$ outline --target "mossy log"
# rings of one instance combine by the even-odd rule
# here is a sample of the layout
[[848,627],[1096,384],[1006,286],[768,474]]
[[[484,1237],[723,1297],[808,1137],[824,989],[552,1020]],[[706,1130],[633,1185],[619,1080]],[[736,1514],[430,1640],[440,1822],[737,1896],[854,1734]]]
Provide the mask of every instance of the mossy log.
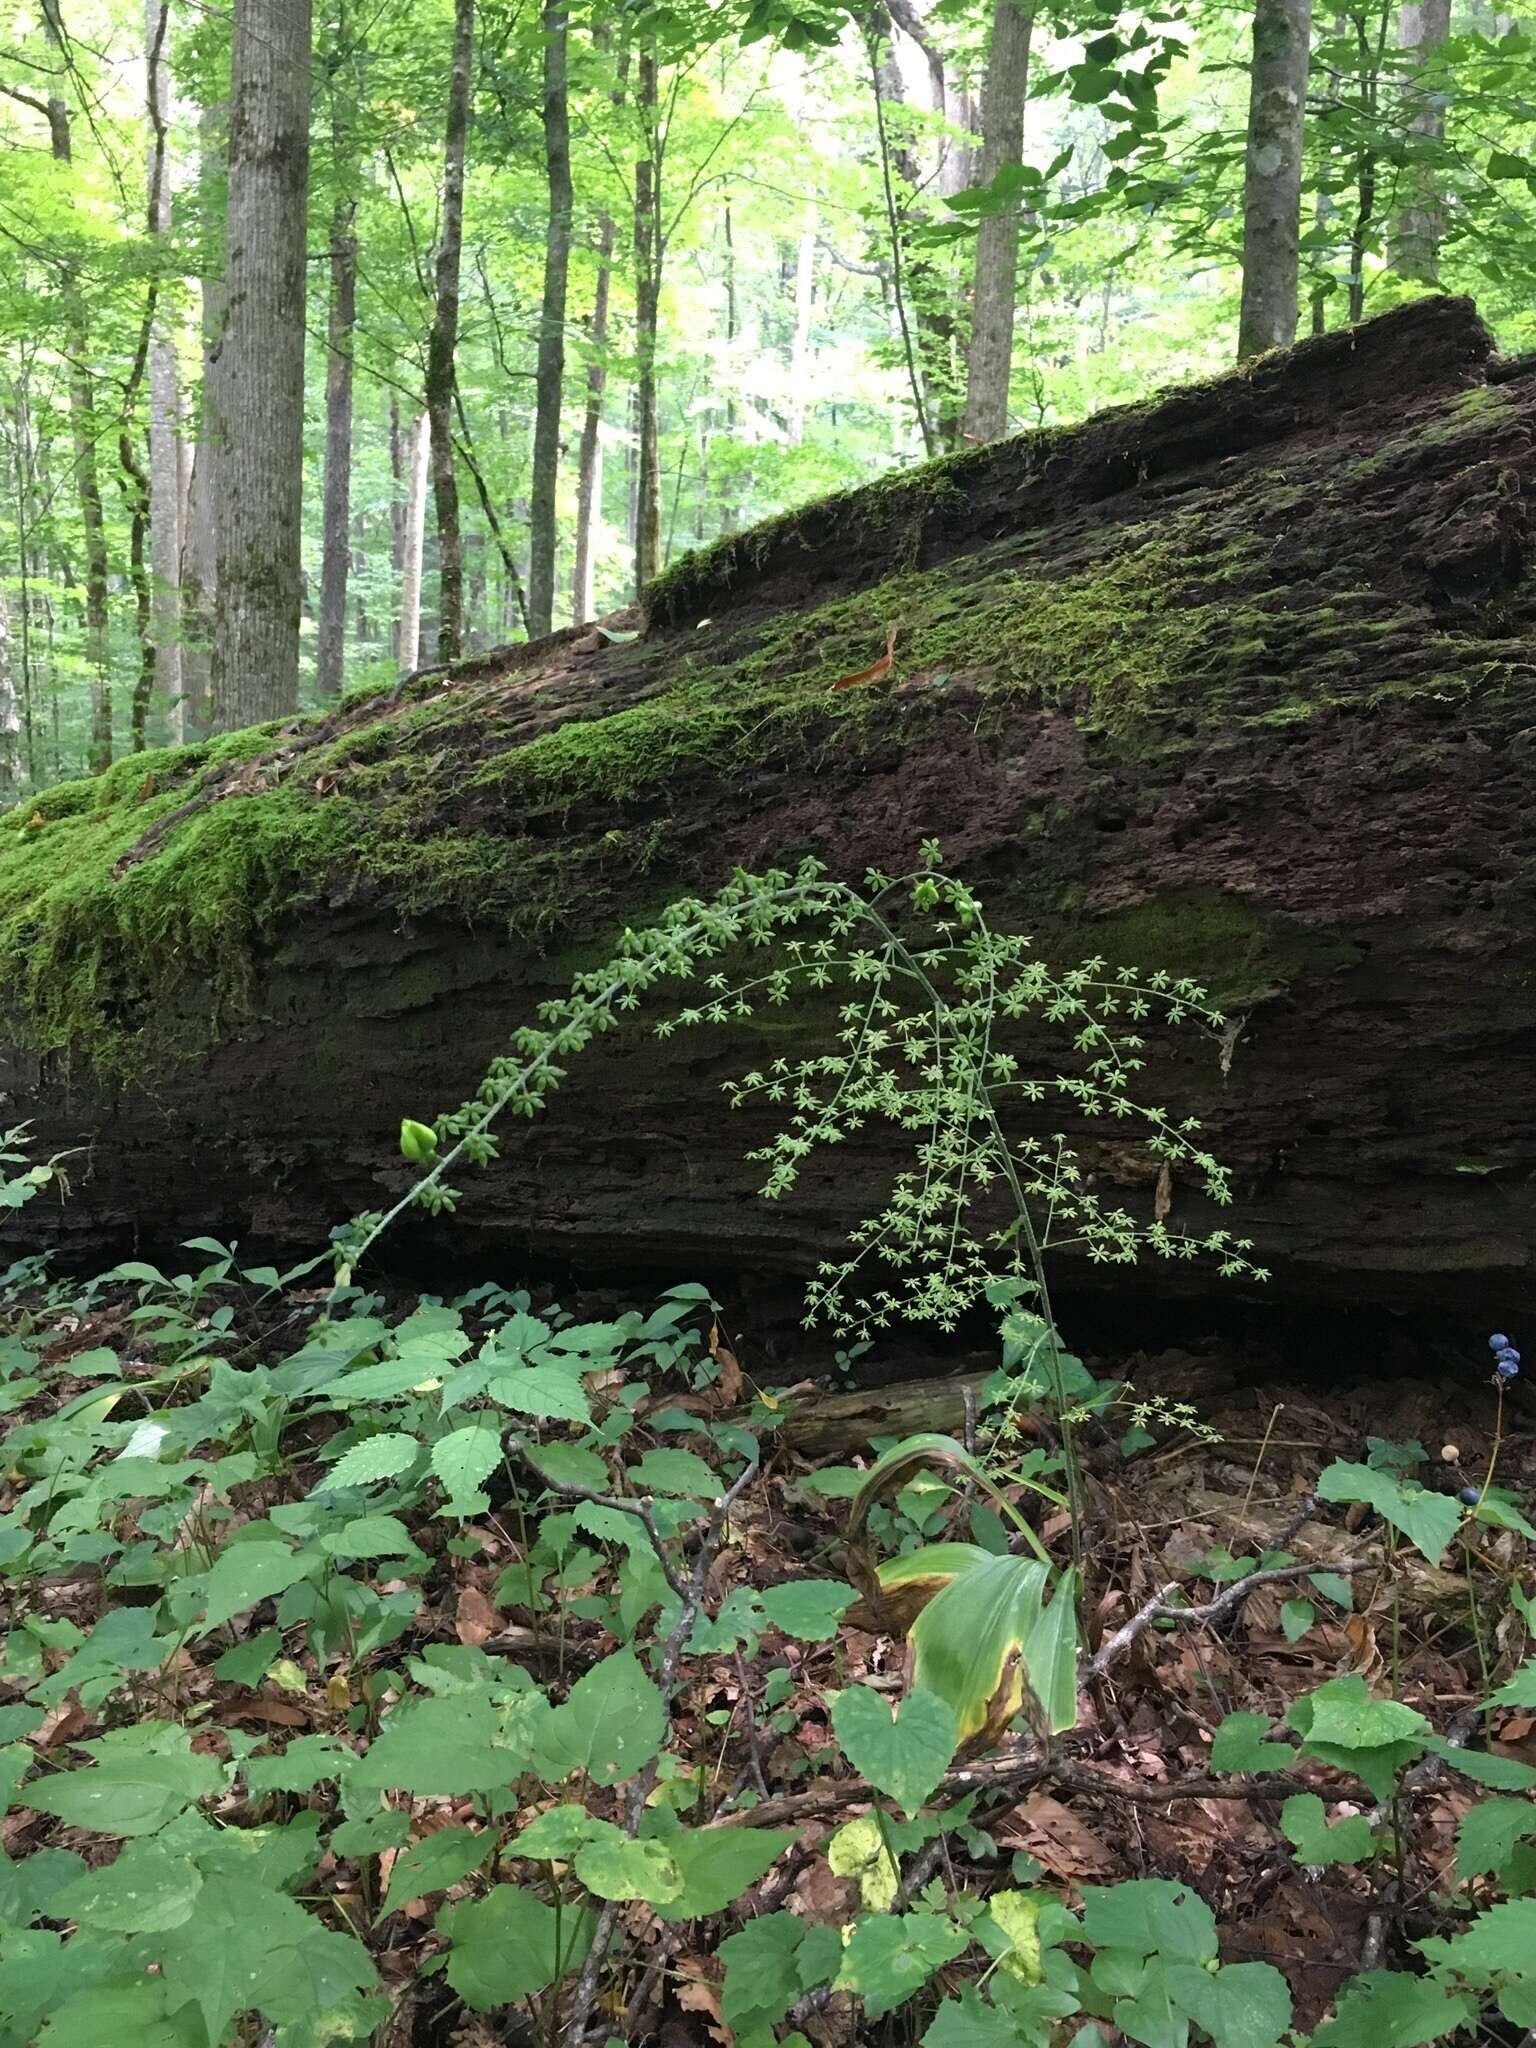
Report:
[[[1500,361],[1469,303],[1435,298],[1138,407],[967,453],[788,516],[678,564],[653,591],[637,638],[585,632],[487,655],[331,713],[121,763],[102,778],[44,792],[0,822],[0,1088],[46,1152],[75,1147],[69,1205],[7,1216],[6,1244],[61,1243],[66,1257],[205,1233],[294,1248],[404,1187],[397,1121],[457,1103],[536,1005],[677,893],[810,852],[844,875],[904,867],[929,833],[989,904],[1058,961],[1087,953],[1203,979],[1234,1018],[1230,1037],[1154,1046],[1148,1096],[1197,1117],[1234,1169],[1242,1223],[1289,1298],[1485,1306],[1502,1319],[1536,1300],[1536,572],[1536,363]],[[789,1202],[761,1204],[743,1154],[767,1126],[721,1113],[720,1078],[788,1044],[782,1023],[725,1038],[618,1033],[585,1056],[544,1118],[508,1132],[501,1162],[472,1177],[453,1229],[465,1256],[513,1268],[529,1248],[596,1266],[799,1274],[838,1245],[886,1184],[892,1155],[846,1144],[810,1168]],[[1088,1131],[1087,1164],[1127,1204],[1153,1201],[1153,1163]],[[841,693],[831,684],[873,662],[900,625],[891,676]],[[1184,1265],[1144,1273],[1138,1285],[1215,1285]],[[1209,1224],[1191,1189],[1174,1186],[1175,1222]]]

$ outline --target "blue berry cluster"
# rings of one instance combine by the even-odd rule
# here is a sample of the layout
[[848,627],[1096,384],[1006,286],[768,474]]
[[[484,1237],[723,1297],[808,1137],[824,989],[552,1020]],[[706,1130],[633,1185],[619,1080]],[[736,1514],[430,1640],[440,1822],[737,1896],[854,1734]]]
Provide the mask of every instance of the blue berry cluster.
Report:
[[1506,1335],[1499,1333],[1489,1336],[1488,1344],[1495,1357],[1495,1370],[1500,1378],[1508,1381],[1518,1377],[1522,1355],[1515,1349]]

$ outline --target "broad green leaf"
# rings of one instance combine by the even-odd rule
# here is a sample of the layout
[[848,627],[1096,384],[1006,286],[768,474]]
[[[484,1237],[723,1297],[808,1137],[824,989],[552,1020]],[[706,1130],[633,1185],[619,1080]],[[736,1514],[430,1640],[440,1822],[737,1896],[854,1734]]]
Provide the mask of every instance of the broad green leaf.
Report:
[[1211,2039],[1216,2048],[1274,2048],[1291,2024],[1291,1993],[1283,1975],[1269,1963],[1230,1964],[1213,1973],[1189,1964],[1175,1965],[1169,1972],[1169,1990],[1174,2000]]
[[636,1495],[658,1494],[713,1502],[724,1490],[724,1482],[712,1467],[694,1453],[678,1448],[657,1448],[648,1451],[626,1473],[629,1492]]
[[517,1415],[533,1419],[550,1419],[586,1424],[592,1420],[591,1406],[577,1369],[566,1365],[534,1364],[498,1374],[489,1381],[487,1389],[490,1398]]
[[395,1789],[427,1797],[442,1797],[497,1790],[509,1784],[527,1763],[526,1755],[508,1736],[495,1709],[485,1699],[471,1695],[407,1699],[390,1713],[377,1737],[350,1773],[349,1782],[360,1790]]
[[1462,1817],[1457,1837],[1456,1877],[1461,1883],[1487,1873],[1497,1873],[1508,1862],[1518,1841],[1536,1832],[1536,1806],[1527,1800],[1493,1797],[1474,1806]]
[[863,2000],[866,2019],[874,2019],[906,2001],[939,1968],[960,1956],[969,1944],[969,1937],[947,1918],[926,1910],[897,1915],[885,1914],[859,1922],[848,1944],[836,1982],[838,1988],[851,1991]]
[[555,1485],[579,1485],[594,1491],[610,1491],[610,1476],[603,1460],[596,1452],[581,1445],[563,1444],[547,1444],[527,1449],[526,1455],[536,1471]]
[[423,1556],[404,1524],[392,1515],[376,1514],[357,1518],[348,1522],[339,1530],[329,1533],[321,1539],[322,1546],[330,1555],[360,1559],[380,1557],[396,1557],[421,1561]]
[[1227,1715],[1215,1732],[1210,1755],[1211,1767],[1216,1771],[1251,1773],[1289,1767],[1295,1763],[1295,1751],[1288,1745],[1267,1740],[1270,1724],[1268,1717],[1255,1713],[1238,1712]]
[[189,1857],[171,1852],[153,1840],[129,1842],[111,1864],[87,1872],[52,1896],[50,1918],[73,1919],[83,1925],[126,1933],[159,1932],[178,1927],[193,1915],[204,1877]]
[[1135,1879],[1108,1888],[1084,1887],[1083,1929],[1086,1939],[1098,1947],[1126,1949],[1143,1956],[1160,1956],[1169,1961],[1206,1962],[1217,1955],[1216,1926],[1209,1906],[1188,1886],[1161,1879]]
[[1308,1574],[1308,1581],[1320,1595],[1346,1611],[1351,1611],[1353,1604],[1353,1587],[1350,1578],[1340,1574],[1327,1572],[1317,1572]]
[[1326,1742],[1337,1748],[1370,1748],[1428,1736],[1432,1731],[1423,1714],[1399,1701],[1372,1697],[1362,1676],[1352,1675],[1325,1682],[1308,1696],[1313,1711],[1306,1732],[1309,1740]]
[[791,1637],[808,1641],[828,1640],[836,1635],[838,1623],[857,1597],[852,1588],[838,1580],[796,1580],[762,1590],[757,1597],[769,1622]]
[[1309,2048],[1417,2048],[1448,2037],[1476,2020],[1479,2002],[1465,1993],[1451,1994],[1429,1978],[1401,1972],[1375,1971],[1348,1981],[1340,1993],[1334,2016],[1311,2035]]
[[1428,1490],[1396,1475],[1364,1465],[1337,1461],[1321,1474],[1316,1489],[1320,1499],[1339,1502],[1363,1502],[1374,1508],[1390,1525],[1400,1530],[1432,1564],[1438,1564],[1460,1523],[1462,1510],[1453,1496]]
[[311,1790],[314,1785],[341,1777],[356,1761],[355,1751],[336,1738],[325,1735],[306,1735],[291,1739],[282,1751],[271,1756],[249,1758],[244,1766],[249,1790],[254,1797],[276,1791],[298,1794]]
[[1297,1860],[1304,1865],[1352,1864],[1368,1859],[1376,1844],[1369,1820],[1358,1814],[1329,1825],[1323,1800],[1316,1794],[1297,1794],[1285,1802],[1280,1815],[1282,1829],[1296,1849]]
[[318,1560],[283,1543],[254,1542],[229,1544],[222,1550],[204,1579],[206,1603],[202,1626],[205,1633],[261,1601],[284,1591],[316,1567]]
[[93,1985],[64,1999],[50,2015],[39,2040],[40,2048],[126,2048],[208,2048],[209,2034],[196,2003],[181,1999],[164,1982],[146,1976],[133,1984]]
[[801,1983],[793,1961],[806,1924],[788,1911],[777,1911],[752,1920],[718,1946],[726,1967],[722,2006],[723,2018],[733,2029],[752,2019],[772,2023],[781,2019],[800,1995]]
[[1478,1783],[1505,1791],[1536,1790],[1536,1767],[1490,1752],[1458,1747],[1438,1737],[1429,1740],[1425,1746],[1458,1772]]
[[1476,1917],[1466,1933],[1453,1941],[1434,1938],[1415,1944],[1432,1964],[1445,1963],[1465,1976],[1480,1972],[1530,1973],[1536,1957],[1536,1897],[1528,1897],[1496,1905]]
[[955,1714],[958,1740],[967,1741],[985,1728],[997,1734],[1023,1706],[1032,1723],[1042,1718],[1053,1733],[1076,1725],[1075,1638],[1070,1581],[1059,1582],[1049,1609],[1044,1605],[1051,1568],[1030,1559],[988,1556],[941,1588],[910,1626],[916,1682],[944,1698]]
[[565,1777],[580,1769],[596,1784],[611,1785],[633,1776],[659,1751],[666,1732],[667,1716],[662,1696],[632,1650],[622,1650],[593,1667],[573,1687],[566,1703],[555,1710],[540,1738],[540,1753],[555,1777]]
[[834,1875],[858,1881],[863,1904],[873,1911],[888,1911],[899,1894],[899,1872],[878,1821],[868,1816],[860,1816],[843,1824],[827,1839],[826,1850],[829,1866]]
[[781,1853],[799,1839],[798,1832],[744,1827],[691,1828],[666,1843],[682,1877],[682,1890],[676,1899],[658,1905],[659,1916],[667,1920],[689,1920],[724,1910],[770,1869]]
[[533,1859],[568,1861],[585,1843],[620,1834],[614,1823],[589,1814],[585,1808],[574,1804],[563,1804],[541,1813],[507,1844],[505,1854]]
[[436,1926],[452,1943],[446,1973],[450,1984],[473,2010],[488,2011],[544,1990],[579,1967],[590,1945],[596,1918],[589,1909],[568,1905],[561,1914],[530,1892],[509,1884],[497,1884],[482,1898],[447,1907],[438,1915]]
[[1016,2021],[996,2007],[988,2004],[973,1986],[964,1985],[957,1996],[942,2001],[922,2038],[924,2048],[1018,2048],[1027,2037],[1021,2036]]
[[416,1438],[401,1432],[384,1432],[356,1444],[342,1456],[311,1492],[317,1494],[340,1491],[346,1488],[367,1486],[403,1474],[413,1464],[421,1448]]
[[214,1758],[189,1753],[123,1755],[85,1769],[55,1774],[27,1786],[26,1804],[39,1811],[50,1813],[70,1824],[114,1836],[134,1836],[153,1833],[198,1800],[219,1790],[224,1771]]
[[898,1705],[894,1719],[887,1699],[863,1684],[856,1684],[840,1691],[832,1705],[832,1726],[844,1754],[863,1778],[897,1801],[910,1818],[914,1816],[939,1783],[954,1754],[957,1738],[955,1714],[947,1702],[920,1686]]
[[398,1854],[391,1869],[380,1918],[426,1895],[445,1889],[481,1867],[495,1843],[494,1833],[450,1826],[416,1840]]
[[684,1879],[669,1845],[657,1840],[631,1840],[616,1832],[584,1844],[575,1855],[574,1867],[577,1877],[594,1895],[609,1900],[644,1900],[659,1906],[673,1904],[683,1895]]
[[447,1490],[450,1506],[457,1508],[462,1501],[465,1513],[482,1512],[487,1500],[480,1490],[484,1481],[502,1461],[504,1453],[500,1434],[492,1428],[472,1425],[454,1430],[438,1440],[431,1451],[431,1468]]
[[1281,1628],[1287,1642],[1293,1644],[1301,1639],[1316,1620],[1316,1609],[1312,1602],[1300,1598],[1284,1601],[1280,1611]]

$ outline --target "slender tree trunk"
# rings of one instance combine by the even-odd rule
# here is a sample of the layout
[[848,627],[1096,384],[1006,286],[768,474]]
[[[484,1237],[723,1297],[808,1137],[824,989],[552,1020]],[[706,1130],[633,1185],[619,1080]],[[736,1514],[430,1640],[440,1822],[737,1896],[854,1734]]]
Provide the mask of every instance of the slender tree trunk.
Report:
[[557,500],[565,354],[565,328],[573,202],[567,79],[569,27],[566,0],[546,0],[543,10],[544,53],[543,116],[549,211],[536,377],[536,405],[530,488],[530,540],[528,593],[531,632],[535,638],[552,631],[558,533]]
[[147,745],[148,720],[159,673],[151,563],[145,539],[152,531],[152,472],[147,472],[134,446],[131,427],[125,426],[119,438],[119,459],[123,492],[129,515],[129,582],[135,598],[136,635],[141,657],[130,704],[130,750],[141,753]]
[[1243,279],[1238,344],[1239,361],[1294,341],[1299,314],[1299,250],[1303,128],[1310,49],[1311,0],[1258,0],[1254,22],[1245,172],[1242,260]]
[[431,446],[429,418],[424,411],[415,422],[409,435],[409,489],[402,532],[403,554],[399,611],[396,640],[396,661],[402,672],[413,672],[419,665],[426,505]]
[[658,129],[658,69],[653,49],[641,53],[637,73],[642,147],[635,169],[635,220],[634,224],[637,384],[637,480],[635,526],[635,593],[637,601],[661,570],[661,489],[657,371],[659,306],[664,255],[661,228],[661,140]]
[[[154,688],[169,708],[172,734],[184,738],[180,592],[182,541],[179,434],[180,410],[178,367],[171,325],[164,310],[164,294],[159,292],[149,344],[149,566],[151,577],[151,637]],[[152,241],[168,242],[171,224],[170,162],[168,145],[169,71],[166,46],[169,33],[169,0],[146,0],[146,100],[151,133],[148,167],[148,225]],[[144,744],[136,725],[136,745]]]
[[[1390,267],[1401,276],[1428,284],[1438,283],[1443,220],[1436,170],[1428,163],[1410,163],[1403,175],[1404,202],[1395,221],[1389,251]],[[1416,71],[1423,68],[1449,35],[1450,0],[1405,0],[1400,17],[1400,45]],[[1404,98],[1412,109],[1411,134],[1431,142],[1444,138],[1444,104],[1436,97],[1410,86]]]
[[397,574],[404,571],[406,556],[407,502],[409,491],[409,458],[402,423],[398,393],[392,390],[390,396],[389,431],[389,446],[391,473],[396,489],[391,501],[391,566]]
[[795,277],[794,318],[790,352],[790,390],[787,429],[790,445],[797,446],[803,442],[809,386],[810,341],[814,309],[816,238],[816,223],[814,215],[803,230],[798,244]]
[[[80,506],[85,552],[85,651],[90,680],[90,717],[89,766],[98,772],[110,764],[114,750],[110,666],[109,573],[102,499],[96,450],[98,427],[89,372],[90,348],[86,306],[73,270],[66,270],[63,282],[63,308],[70,355],[69,394],[75,480]],[[52,155],[61,165],[73,162],[69,106],[60,95],[49,95],[48,108]],[[48,39],[61,69],[66,65],[67,47],[58,0],[43,0],[43,18]]]
[[21,781],[21,723],[12,660],[10,621],[4,577],[0,575],[0,808],[8,805],[16,796]]
[[302,578],[301,541],[305,323],[305,245],[311,46],[311,0],[239,0],[233,34],[226,234],[226,310],[219,369],[220,488],[212,691],[216,723],[228,729],[282,716],[297,708]]
[[[968,353],[964,434],[970,441],[985,442],[1001,438],[1007,431],[1020,229],[1019,209],[1011,205],[981,220],[976,247],[971,338]],[[1020,0],[996,0],[982,104],[982,145],[978,180],[986,187],[1006,168],[1021,165],[1033,15]]]
[[351,562],[350,478],[353,408],[353,351],[356,314],[357,242],[354,230],[355,202],[339,193],[332,213],[326,402],[326,430],[322,525],[322,571],[318,622],[316,688],[322,699],[339,695],[343,676],[348,579]]
[[593,550],[595,527],[602,500],[603,454],[601,434],[607,376],[606,350],[611,292],[612,259],[617,233],[612,217],[603,216],[599,232],[599,265],[588,334],[591,353],[588,365],[586,406],[579,449],[575,537],[572,579],[572,623],[580,625],[592,616],[594,607],[594,567]]
[[452,62],[445,137],[441,227],[434,273],[434,317],[427,350],[426,397],[439,554],[438,658],[446,663],[459,659],[463,649],[463,559],[458,491],[453,442],[453,405],[459,310],[464,190],[473,58],[474,0],[455,0]]
[[201,370],[198,431],[193,452],[182,531],[181,590],[183,729],[188,739],[210,728],[211,652],[217,570],[217,532],[219,436],[217,394],[224,312],[223,257],[216,226],[224,149],[221,110],[209,108],[201,117],[199,180],[203,226],[200,265]]

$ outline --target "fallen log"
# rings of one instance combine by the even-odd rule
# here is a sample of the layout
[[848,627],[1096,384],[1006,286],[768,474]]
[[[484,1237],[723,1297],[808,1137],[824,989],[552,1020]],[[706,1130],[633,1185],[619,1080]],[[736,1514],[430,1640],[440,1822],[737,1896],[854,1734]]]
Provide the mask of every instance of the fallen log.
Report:
[[[1058,960],[1088,953],[1203,980],[1233,1018],[1228,1038],[1154,1045],[1145,1092],[1196,1117],[1235,1170],[1240,1217],[1287,1299],[1478,1307],[1503,1319],[1536,1302],[1536,673],[1532,517],[1536,496],[1536,365],[1499,362],[1469,303],[1433,298],[1142,406],[964,454],[807,509],[681,563],[653,591],[638,639],[588,633],[495,653],[330,713],[119,764],[102,778],[43,792],[0,822],[0,1114],[33,1120],[44,1152],[76,1148],[68,1206],[7,1215],[4,1242],[99,1261],[105,1246],[211,1234],[265,1249],[313,1245],[350,1212],[387,1205],[407,1183],[396,1123],[456,1103],[541,1001],[676,894],[810,852],[844,875],[905,867],[928,833],[989,904]],[[877,1202],[897,1158],[872,1143],[818,1161],[788,1203],[761,1204],[743,1154],[770,1126],[720,1114],[719,1079],[782,1045],[757,1021],[738,1040],[617,1034],[583,1057],[547,1115],[509,1133],[502,1161],[471,1179],[454,1223],[416,1237],[510,1269],[530,1250],[596,1266],[804,1274]],[[1101,1186],[1150,1210],[1156,1166],[1129,1145],[1086,1150]],[[1144,1268],[1138,1286],[1215,1286],[1203,1268]],[[861,689],[832,687],[875,662],[899,624],[890,673]],[[1174,1221],[1197,1230],[1215,1219],[1176,1184]]]

